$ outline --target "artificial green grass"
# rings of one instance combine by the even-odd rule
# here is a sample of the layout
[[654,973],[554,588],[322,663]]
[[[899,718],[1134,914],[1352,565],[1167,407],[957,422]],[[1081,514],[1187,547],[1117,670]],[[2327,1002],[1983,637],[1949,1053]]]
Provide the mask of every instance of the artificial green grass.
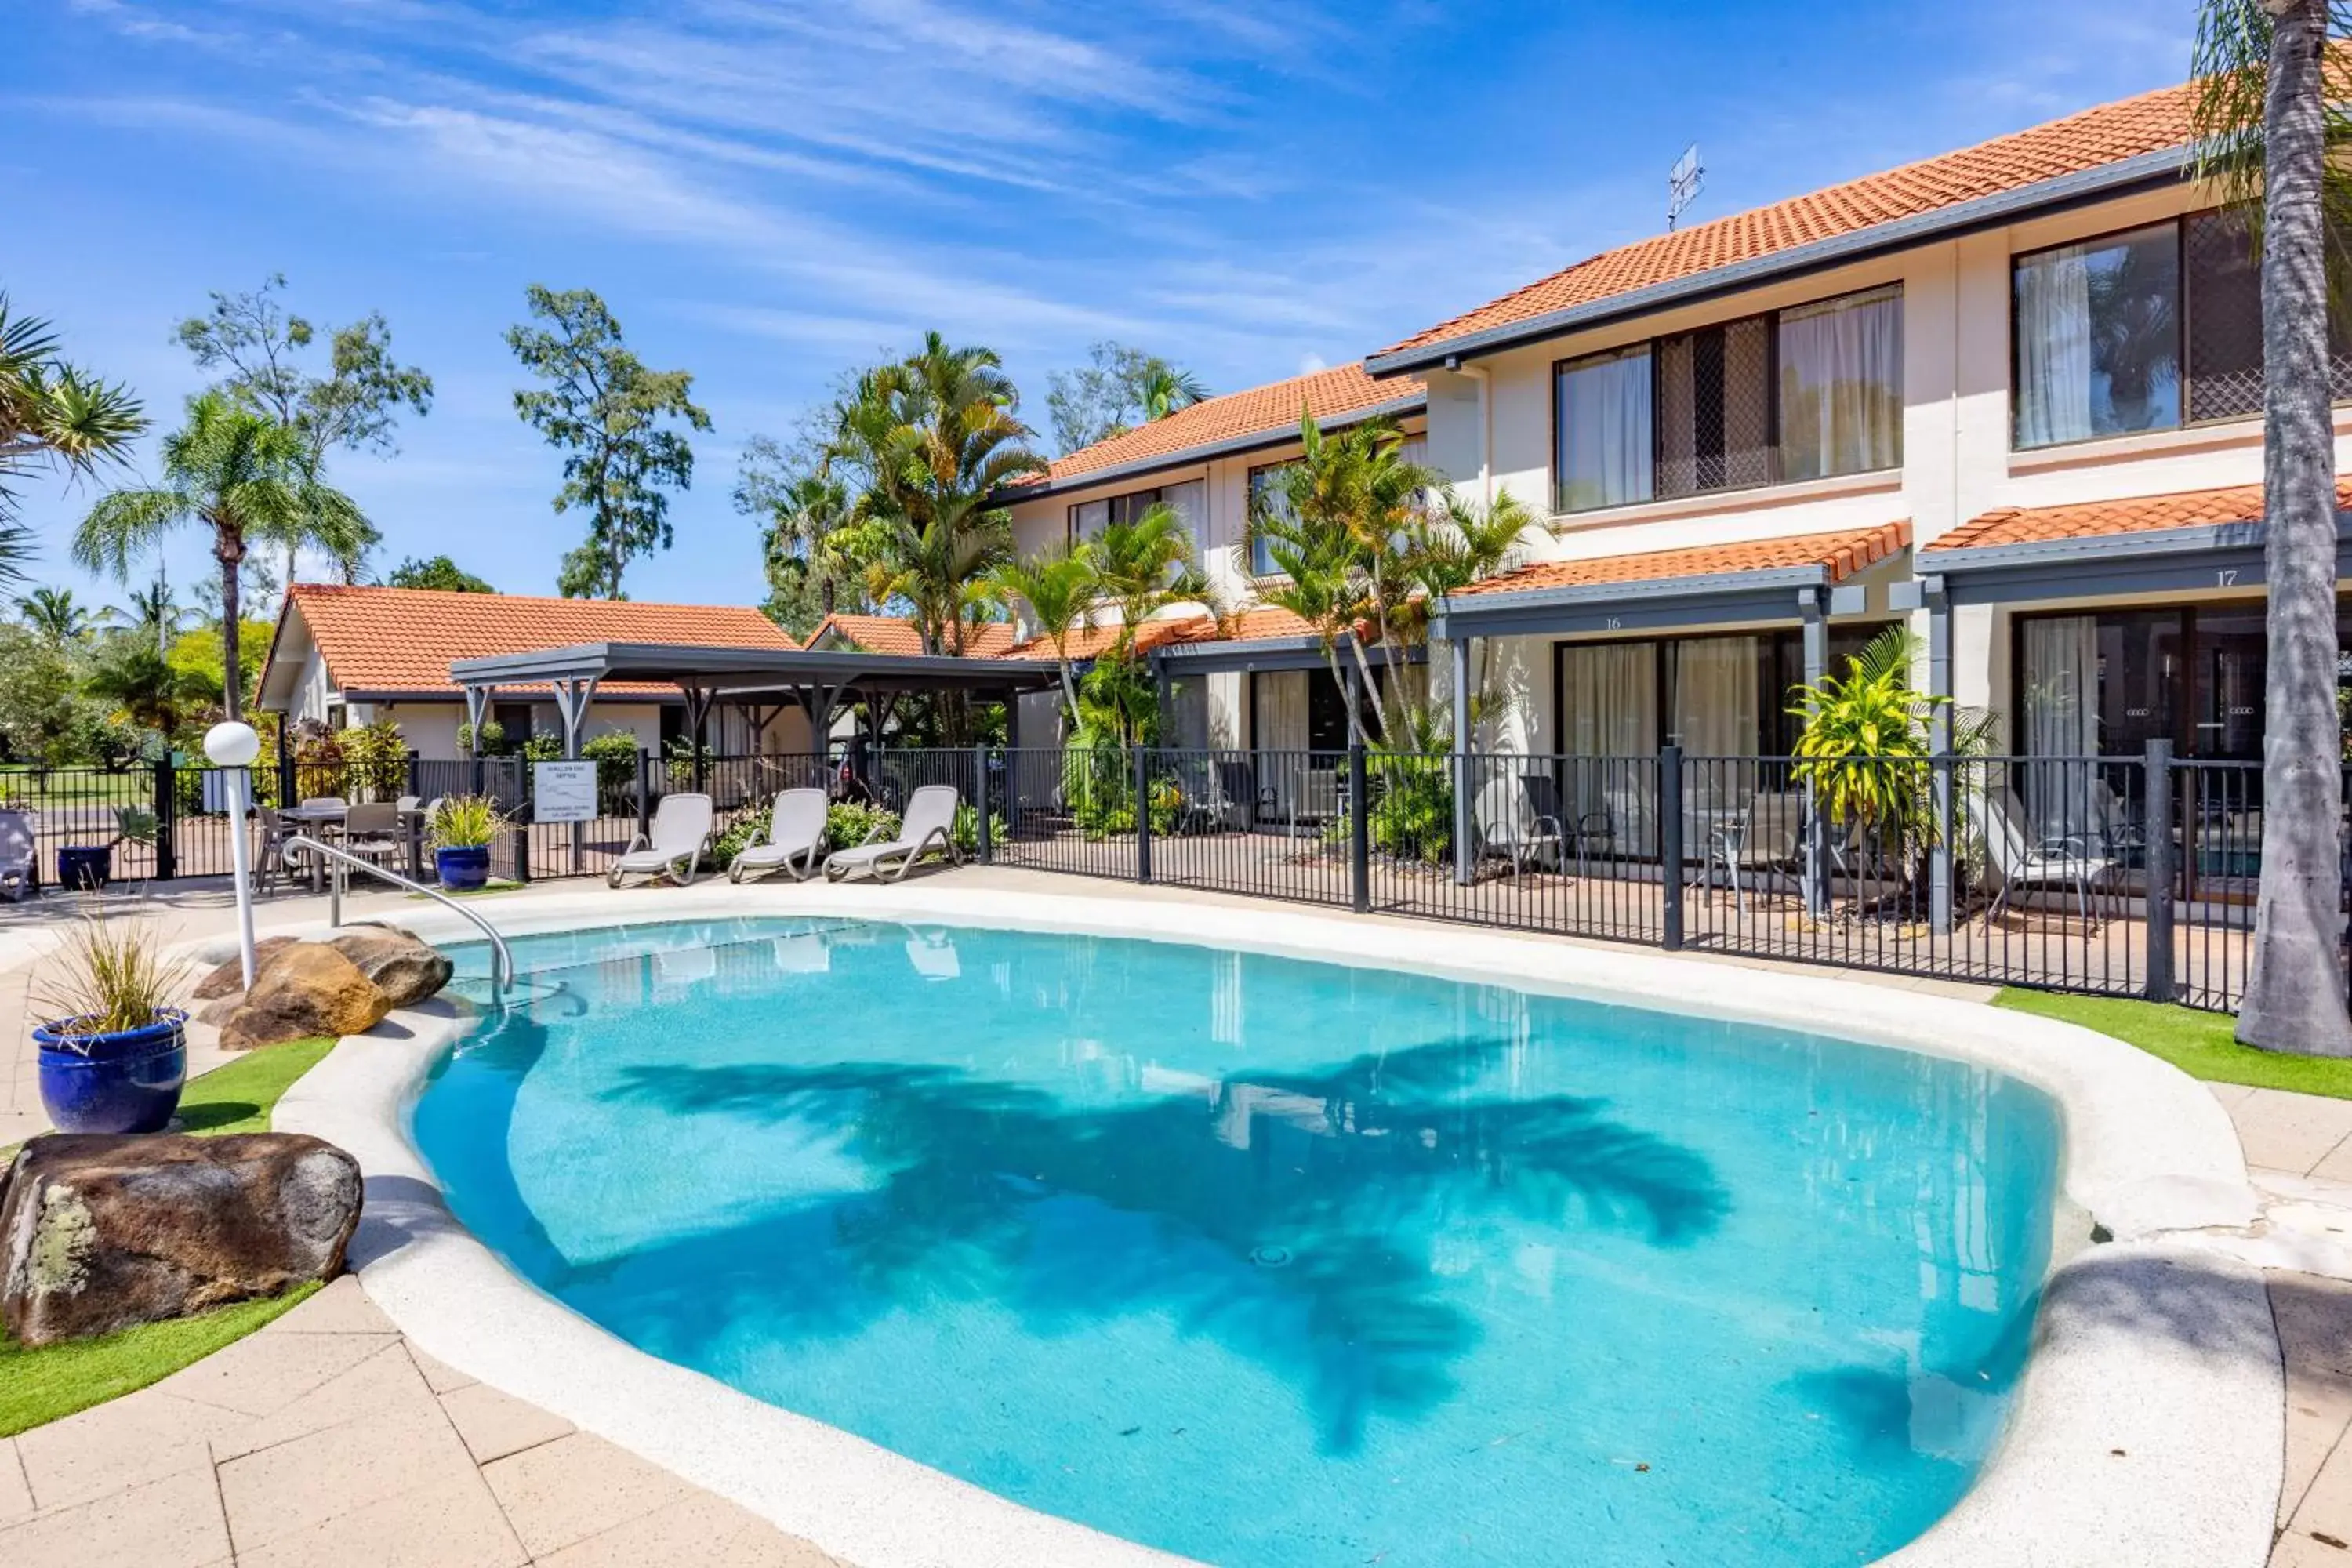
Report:
[[[316,1291],[315,1281],[275,1298],[238,1303],[188,1318],[133,1327],[102,1338],[32,1349],[0,1335],[0,1437],[5,1437],[147,1386],[258,1329]],[[181,1099],[181,1130],[201,1137],[268,1131],[271,1113],[282,1094],[335,1045],[333,1038],[317,1037],[263,1047],[190,1081]],[[13,1149],[0,1152],[0,1168],[15,1157]]]
[[314,1280],[274,1298],[234,1304],[186,1318],[133,1327],[110,1335],[32,1350],[0,1336],[0,1438],[5,1438],[152,1384],[262,1327],[320,1289]]
[[2005,988],[1996,996],[1994,1005],[2073,1023],[2126,1041],[2205,1081],[2265,1088],[2352,1100],[2352,1060],[2306,1057],[2260,1050],[2235,1043],[2233,1016],[2155,1003]]

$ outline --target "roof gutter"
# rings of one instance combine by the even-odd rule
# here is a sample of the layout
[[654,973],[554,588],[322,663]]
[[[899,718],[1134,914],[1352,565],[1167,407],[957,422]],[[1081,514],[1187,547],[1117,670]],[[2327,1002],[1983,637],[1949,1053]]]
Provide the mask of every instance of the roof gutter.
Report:
[[2174,183],[2187,174],[2194,162],[2194,146],[2184,143],[1888,222],[1536,316],[1368,357],[1364,368],[1375,378],[1445,365],[1448,360],[1489,353],[1790,277],[1848,264],[1933,239],[1950,238],[2018,220]]
[[[1287,426],[1269,430],[1246,433],[1165,454],[1094,468],[1058,481],[1002,487],[990,498],[992,505],[1005,506],[1094,487],[1108,482],[1183,468],[1219,458],[1283,446],[1297,440],[1297,426]],[[1315,419],[1316,429],[1325,433],[1381,417],[1400,417],[1426,411],[1426,391],[1418,390],[1384,402]]]

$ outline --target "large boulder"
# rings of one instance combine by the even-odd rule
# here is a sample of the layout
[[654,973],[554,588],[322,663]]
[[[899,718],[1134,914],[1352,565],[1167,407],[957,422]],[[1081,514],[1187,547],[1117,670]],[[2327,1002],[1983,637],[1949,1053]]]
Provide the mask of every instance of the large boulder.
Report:
[[392,1007],[410,1007],[436,994],[450,980],[454,966],[446,956],[403,930],[386,925],[364,925],[342,928],[327,939],[327,943],[347,959],[386,995]]
[[374,1026],[393,1006],[390,998],[345,954],[331,945],[305,942],[282,949],[257,971],[255,985],[219,1020],[221,1047],[239,1050],[296,1038],[358,1034]]
[[18,1152],[0,1196],[0,1327],[26,1345],[42,1345],[184,1315],[229,1302],[270,1295],[339,1272],[362,1207],[362,1173],[349,1153],[305,1135],[258,1133],[219,1137],[52,1135],[34,1138]]
[[[199,982],[192,995],[198,1001],[210,1001],[233,995],[243,990],[244,983],[241,958],[233,956],[211,971]],[[277,953],[295,944],[297,938],[280,935],[263,939],[256,943],[256,975]]]

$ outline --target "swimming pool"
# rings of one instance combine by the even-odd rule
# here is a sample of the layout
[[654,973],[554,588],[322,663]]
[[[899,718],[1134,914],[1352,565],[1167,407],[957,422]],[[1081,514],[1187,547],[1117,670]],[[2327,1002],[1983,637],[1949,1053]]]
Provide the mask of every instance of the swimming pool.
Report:
[[538,999],[462,1047],[415,1106],[415,1132],[459,1217],[529,1279],[633,1344],[1042,1510],[1214,1563],[1853,1563],[1901,1545],[1951,1506],[2000,1433],[2047,1256],[2059,1138],[2055,1107],[2036,1090],[1971,1065],[1760,1026],[1171,942],[782,918],[522,941]]

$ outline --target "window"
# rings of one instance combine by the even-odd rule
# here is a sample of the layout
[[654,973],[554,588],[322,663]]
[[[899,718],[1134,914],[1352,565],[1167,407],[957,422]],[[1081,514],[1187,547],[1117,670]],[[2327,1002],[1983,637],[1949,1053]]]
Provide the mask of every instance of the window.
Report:
[[1740,320],[1562,363],[1556,368],[1555,510],[1573,513],[1648,500],[1894,468],[1902,462],[1902,292],[1898,284]]
[[[1270,515],[1286,521],[1291,515],[1287,499],[1279,487],[1279,476],[1293,464],[1285,462],[1253,468],[1248,472],[1248,507],[1253,525],[1263,516]],[[1267,540],[1255,536],[1250,542],[1250,573],[1260,577],[1279,574],[1280,569],[1275,561]]]
[[1160,489],[1150,489],[1071,505],[1068,510],[1068,542],[1073,546],[1103,531],[1111,522],[1129,523],[1164,498]]
[[2029,447],[2178,426],[2180,416],[2179,226],[2167,224],[2100,241],[2061,247],[2016,260],[2013,287],[2016,352],[2015,445]]

